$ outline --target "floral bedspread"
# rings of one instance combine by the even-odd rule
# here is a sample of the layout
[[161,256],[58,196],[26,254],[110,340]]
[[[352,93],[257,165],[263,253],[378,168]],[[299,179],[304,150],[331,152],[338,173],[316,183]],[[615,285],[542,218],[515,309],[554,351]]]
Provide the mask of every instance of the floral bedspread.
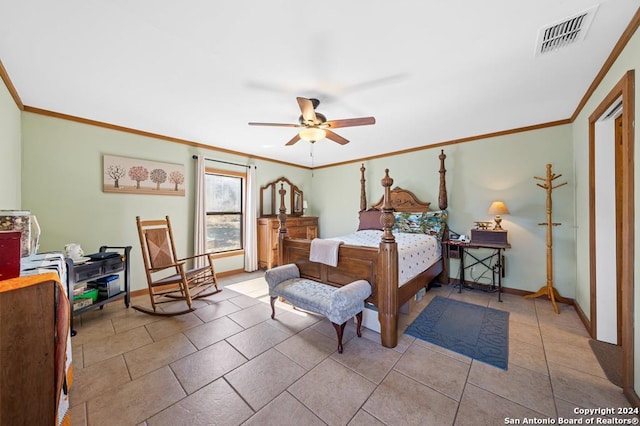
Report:
[[[398,244],[398,264],[399,274],[398,281],[401,286],[434,264],[441,257],[441,245],[437,238],[429,235],[418,233],[409,233],[393,232]],[[375,247],[379,247],[383,232],[378,230],[363,230],[350,234],[329,239],[342,241],[348,245]]]

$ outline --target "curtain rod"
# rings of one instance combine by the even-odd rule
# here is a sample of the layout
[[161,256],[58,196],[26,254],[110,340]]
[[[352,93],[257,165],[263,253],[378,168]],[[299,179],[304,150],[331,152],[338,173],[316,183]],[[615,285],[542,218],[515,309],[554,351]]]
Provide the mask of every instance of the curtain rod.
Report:
[[[227,164],[238,166],[248,168],[251,166],[237,163],[220,160],[205,157],[203,158],[207,161],[210,161],[222,163]],[[198,155],[193,155],[192,157],[193,159],[197,159],[198,157]]]

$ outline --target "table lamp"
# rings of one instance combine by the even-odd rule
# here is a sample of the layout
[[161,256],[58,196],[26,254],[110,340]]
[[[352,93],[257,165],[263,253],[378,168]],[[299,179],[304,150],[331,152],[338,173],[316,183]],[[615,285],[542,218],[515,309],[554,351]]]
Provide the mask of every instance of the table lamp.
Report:
[[502,219],[500,215],[504,214],[508,214],[510,213],[507,207],[504,202],[500,201],[494,201],[491,205],[488,211],[489,214],[495,215],[494,219],[495,223],[494,230],[502,230],[501,223]]

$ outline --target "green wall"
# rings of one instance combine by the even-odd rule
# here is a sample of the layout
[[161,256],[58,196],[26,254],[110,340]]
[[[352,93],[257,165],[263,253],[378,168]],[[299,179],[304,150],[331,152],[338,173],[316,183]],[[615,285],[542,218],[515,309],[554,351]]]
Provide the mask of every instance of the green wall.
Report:
[[[575,213],[576,221],[577,273],[576,288],[576,300],[586,315],[590,315],[589,237],[589,159],[588,150],[589,146],[588,121],[589,117],[628,70],[635,70],[635,128],[634,139],[636,146],[634,153],[633,164],[640,164],[640,159],[637,146],[640,141],[640,134],[638,127],[640,112],[640,94],[637,87],[640,76],[640,33],[636,32],[588,101],[573,124],[573,146],[576,176],[575,175],[577,200]],[[634,271],[634,277],[640,277],[639,245],[640,215],[640,197],[637,192],[640,187],[640,172],[634,167],[634,186],[636,191],[634,208],[635,214],[634,226],[636,230],[634,244],[635,248]],[[634,344],[635,366],[640,365],[640,302],[640,285],[635,285],[634,292],[635,305]],[[635,367],[635,375],[636,393],[640,392],[640,368]]]
[[[310,171],[301,168],[195,148],[190,146],[31,113],[22,113],[23,162],[22,207],[36,214],[42,227],[41,250],[60,250],[69,242],[80,243],[86,252],[96,251],[100,245],[132,245],[132,289],[144,289],[145,284],[135,222],[136,215],[146,218],[170,216],[175,227],[179,252],[187,254],[192,252],[194,154],[241,163],[253,162],[257,165],[259,186],[283,175],[303,189],[310,207],[307,213],[320,216],[320,237],[329,237],[351,232],[357,228],[360,191],[360,162]],[[508,230],[512,248],[507,253],[505,286],[534,292],[546,282],[545,228],[536,224],[545,220],[545,192],[535,185],[534,176],[544,176],[546,163],[552,163],[556,172],[572,177],[571,128],[566,125],[445,147],[451,228],[460,233],[469,233],[474,221],[492,219],[486,212],[492,200],[504,199],[512,213],[504,217],[503,226]],[[102,188],[102,154],[115,155],[186,164],[188,194],[184,197],[103,193]],[[366,161],[367,192],[370,205],[382,196],[380,181],[388,167],[396,185],[410,189],[421,199],[433,202],[436,209],[440,149],[427,149],[411,153]],[[554,230],[556,285],[563,296],[574,297],[575,281],[575,244],[573,226],[573,184],[558,190],[554,205],[554,220],[564,224]],[[219,259],[217,265],[220,272],[243,269],[242,256]],[[457,276],[457,265],[452,264],[452,276]],[[224,167],[217,163],[210,163],[215,167]]]
[[[247,159],[194,148],[189,146],[25,112],[22,121],[24,158],[22,208],[29,209],[38,216],[43,232],[41,243],[42,250],[60,250],[68,242],[80,243],[87,253],[103,245],[133,245],[133,290],[145,287],[134,219],[137,214],[144,218],[170,216],[175,227],[180,253],[190,253],[192,245],[194,153],[224,160],[246,163]],[[504,218],[503,226],[508,230],[512,248],[507,253],[505,286],[534,292],[546,282],[545,228],[536,224],[545,220],[545,192],[535,185],[534,176],[544,176],[546,163],[552,163],[555,171],[569,178],[573,175],[571,151],[571,127],[566,125],[446,147],[447,186],[449,193],[450,227],[458,233],[469,233],[474,221],[492,219],[487,210],[492,200],[503,199],[512,212]],[[360,190],[360,162],[311,171],[257,159],[259,185],[284,175],[302,188],[310,207],[308,214],[320,216],[320,235],[325,238],[351,232],[357,228]],[[183,197],[103,193],[102,188],[102,154],[118,155],[151,160],[185,163],[189,193]],[[411,189],[419,198],[437,203],[439,149],[426,149],[416,152],[367,161],[365,165],[369,204],[376,202],[383,195],[380,183],[385,168],[389,168],[395,186]],[[555,269],[554,281],[562,295],[575,297],[575,244],[573,226],[573,184],[558,189],[554,202],[554,220],[564,225],[554,229]],[[242,269],[242,257],[219,259],[218,271]],[[457,264],[452,264],[452,276],[458,276]]]
[[[257,165],[258,186],[281,176],[286,176],[304,191],[310,190],[310,174],[308,170],[266,161],[255,160],[190,146],[31,113],[22,113],[23,174],[22,185],[22,208],[31,210],[38,218],[42,231],[40,251],[62,250],[66,243],[80,243],[86,253],[97,251],[101,245],[133,245],[131,273],[133,290],[147,288],[134,217],[159,218],[169,215],[172,221],[178,252],[186,256],[193,252],[193,218],[195,161],[191,155],[198,154],[209,158],[246,164],[250,162]],[[185,164],[187,195],[182,197],[154,195],[116,194],[103,192],[103,154],[129,157],[141,159]],[[216,263],[218,272],[243,269],[243,256],[220,258]],[[211,161],[210,166],[223,169],[228,166]]]
[[[537,224],[546,221],[546,192],[537,186],[534,176],[545,177],[547,163],[552,164],[554,172],[563,174],[561,180],[570,182],[554,193],[553,220],[563,225],[553,229],[554,259],[554,281],[561,294],[567,297],[574,297],[575,279],[574,194],[572,178],[573,168],[570,124],[444,147],[446,158],[449,222],[450,228],[458,233],[468,234],[475,221],[485,221],[493,219],[487,212],[492,200],[504,200],[511,212],[503,217],[503,228],[507,229],[512,248],[506,251],[506,273],[503,286],[535,292],[546,283],[546,227]],[[310,202],[317,210],[320,220],[321,237],[331,237],[357,230],[360,190],[360,162],[315,171],[313,180],[314,198]],[[377,202],[382,195],[381,180],[387,167],[396,186],[411,190],[423,201],[432,201],[432,209],[438,209],[439,165],[440,148],[435,148],[372,160],[365,162],[368,205]],[[458,277],[458,264],[452,261],[451,277]]]
[[[146,288],[134,220],[136,215],[148,218],[170,215],[176,229],[179,251],[189,254],[192,246],[194,154],[241,163],[254,161],[247,158],[102,128],[19,111],[4,85],[0,85],[0,138],[4,152],[0,159],[0,177],[6,182],[17,182],[0,188],[0,208],[30,209],[37,215],[43,230],[40,250],[59,250],[68,242],[78,242],[89,253],[103,244],[134,246],[132,260],[133,290]],[[627,71],[640,67],[640,35],[636,33],[581,112],[574,123],[445,147],[451,228],[460,233],[468,233],[474,221],[491,219],[487,212],[490,201],[504,199],[511,211],[503,220],[512,247],[507,253],[505,286],[535,292],[546,281],[546,228],[537,224],[545,221],[545,191],[535,185],[534,176],[544,176],[546,163],[552,163],[554,172],[564,175],[557,182],[569,182],[553,193],[553,220],[563,225],[553,228],[554,266],[554,284],[563,296],[574,298],[584,313],[589,315],[588,195],[588,116]],[[329,237],[351,232],[357,228],[360,190],[360,162],[312,171],[256,159],[259,185],[284,175],[302,189],[311,208],[306,213],[320,216],[320,237]],[[185,164],[189,190],[186,197],[144,196],[102,193],[102,154],[108,154]],[[367,191],[370,205],[381,197],[380,181],[387,167],[397,186],[412,189],[420,199],[437,202],[439,149],[434,148],[366,161]],[[242,269],[242,258],[232,257],[218,262],[218,271]],[[635,354],[635,365],[640,365],[640,319],[636,319]],[[640,94],[635,90],[635,119],[640,112]],[[640,286],[635,287],[636,312],[640,312]],[[636,196],[635,225],[638,230],[640,207]],[[640,384],[640,368],[635,368],[635,383]],[[635,187],[640,188],[640,173],[635,172]],[[640,262],[635,260],[635,276],[640,276]],[[451,276],[458,276],[454,263]],[[640,140],[636,125],[635,140]]]
[[4,182],[0,187],[0,210],[5,209],[21,209],[21,135],[20,130],[21,124],[20,111],[3,82],[0,86],[0,147],[1,151],[0,158],[0,182]]

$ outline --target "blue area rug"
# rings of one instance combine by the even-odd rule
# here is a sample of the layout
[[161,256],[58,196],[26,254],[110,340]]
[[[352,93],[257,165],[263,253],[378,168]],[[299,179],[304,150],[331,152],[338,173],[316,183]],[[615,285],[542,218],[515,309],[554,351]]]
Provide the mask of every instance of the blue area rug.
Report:
[[405,331],[406,334],[448,349],[505,370],[508,364],[508,323],[509,313],[507,312],[437,296],[428,305]]

